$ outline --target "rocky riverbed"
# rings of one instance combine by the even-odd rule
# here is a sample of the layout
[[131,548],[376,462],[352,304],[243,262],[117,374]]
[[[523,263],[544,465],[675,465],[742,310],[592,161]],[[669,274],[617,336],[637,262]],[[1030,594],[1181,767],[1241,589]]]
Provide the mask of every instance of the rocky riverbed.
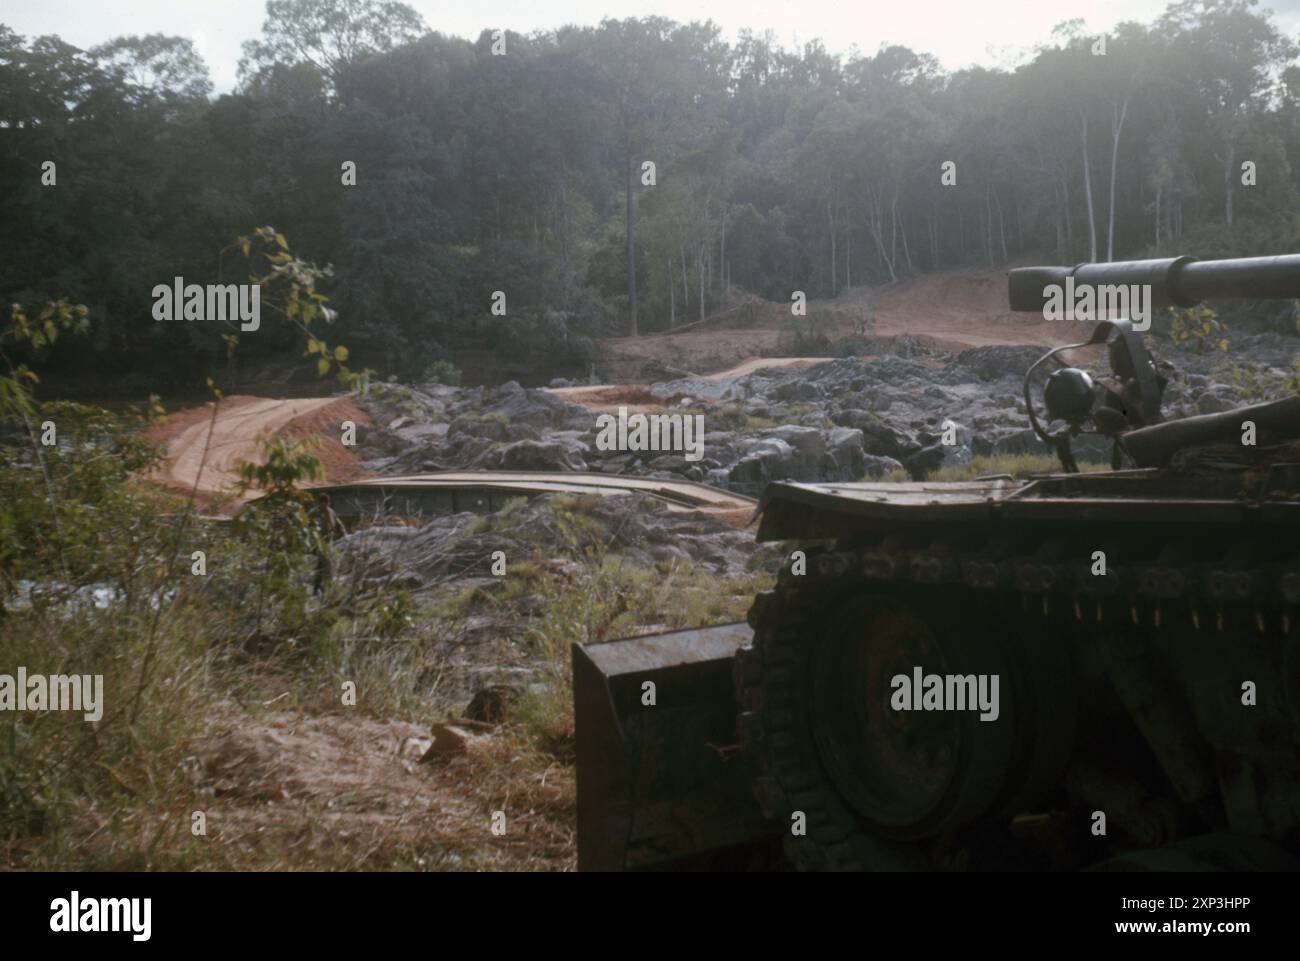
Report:
[[[922,476],[939,468],[964,465],[977,455],[1049,453],[1029,428],[1022,395],[1022,377],[1044,349],[1037,346],[986,346],[952,353],[901,337],[876,344],[873,355],[833,360],[806,369],[764,369],[733,379],[670,380],[627,391],[631,411],[704,416],[703,456],[689,459],[683,452],[610,450],[599,442],[601,411],[616,412],[617,402],[585,407],[540,389],[525,389],[513,382],[494,387],[459,388],[442,385],[379,385],[364,402],[376,423],[358,438],[367,469],[390,474],[461,469],[591,471],[692,479],[753,496],[772,480],[847,481],[879,477]],[[1154,348],[1168,382],[1164,399],[1165,418],[1215,412],[1292,393],[1300,339],[1269,333],[1234,336],[1231,352],[1180,350],[1163,341]],[[1075,445],[1082,460],[1108,461],[1110,445],[1101,438],[1083,437]],[[1107,370],[1103,351],[1073,361],[1098,374]],[[941,443],[947,422],[952,443]]]

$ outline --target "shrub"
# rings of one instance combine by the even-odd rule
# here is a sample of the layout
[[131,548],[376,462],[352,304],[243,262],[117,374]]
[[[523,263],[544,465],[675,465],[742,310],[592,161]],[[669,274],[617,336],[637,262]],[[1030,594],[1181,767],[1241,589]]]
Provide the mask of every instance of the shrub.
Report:
[[429,364],[424,370],[422,380],[427,383],[441,384],[449,386],[460,386],[462,375],[461,371],[448,361],[444,360],[438,360]]

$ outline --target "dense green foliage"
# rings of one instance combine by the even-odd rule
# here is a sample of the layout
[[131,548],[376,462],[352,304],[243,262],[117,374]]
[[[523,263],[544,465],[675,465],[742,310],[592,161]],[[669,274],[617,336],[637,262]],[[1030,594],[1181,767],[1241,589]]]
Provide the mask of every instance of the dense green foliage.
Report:
[[[238,91],[213,99],[204,63],[184,38],[127,36],[83,52],[54,37],[22,38],[0,25],[0,212],[9,242],[0,269],[0,297],[27,304],[65,295],[90,306],[96,336],[37,352],[46,370],[189,380],[219,349],[200,325],[152,320],[150,290],[178,275],[198,284],[233,279],[219,246],[252,223],[275,223],[313,260],[337,266],[327,286],[358,359],[383,373],[416,374],[467,349],[538,368],[586,370],[593,335],[662,329],[694,319],[726,299],[730,285],[780,300],[799,288],[816,297],[918,271],[1037,258],[1068,262],[1174,251],[1216,256],[1295,248],[1300,238],[1300,73],[1293,46],[1251,0],[1189,0],[1171,5],[1155,23],[1119,26],[1099,56],[1078,23],[1063,24],[1014,70],[942,71],[931,56],[896,46],[844,61],[815,41],[790,51],[757,34],[727,44],[714,25],[650,18],[467,41],[428,31],[409,7],[375,0],[271,0],[259,39],[248,42]],[[287,343],[253,334],[243,347],[267,358],[283,354]],[[507,294],[506,316],[491,313],[493,291]],[[42,185],[43,162],[56,163],[57,185]],[[956,185],[940,184],[944,162],[955,163]],[[344,163],[355,163],[355,186],[344,186]],[[655,163],[655,185],[645,185],[644,162]],[[1254,164],[1254,185],[1242,184],[1245,163]]]

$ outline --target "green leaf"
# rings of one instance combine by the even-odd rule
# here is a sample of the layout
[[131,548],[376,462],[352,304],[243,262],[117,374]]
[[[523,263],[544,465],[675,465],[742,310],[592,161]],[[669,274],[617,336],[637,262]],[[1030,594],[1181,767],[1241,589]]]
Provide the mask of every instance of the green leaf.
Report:
[[348,361],[349,353],[347,348],[343,346],[338,346],[334,348],[334,358],[340,363]]
[[319,376],[323,376],[329,372],[330,368],[330,361],[326,358],[322,358],[318,360],[317,368]]

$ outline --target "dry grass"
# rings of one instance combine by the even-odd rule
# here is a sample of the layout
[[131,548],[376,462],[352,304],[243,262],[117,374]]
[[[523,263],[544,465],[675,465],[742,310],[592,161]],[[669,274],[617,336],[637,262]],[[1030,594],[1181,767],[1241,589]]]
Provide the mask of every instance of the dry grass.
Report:
[[[962,467],[946,467],[930,473],[928,480],[932,482],[968,481],[979,477],[1005,475],[1019,480],[1037,474],[1052,474],[1061,472],[1061,464],[1054,455],[1042,454],[976,456]],[[880,480],[886,482],[904,482],[910,479],[905,471],[895,469],[883,475]],[[1108,470],[1109,464],[1087,462],[1079,462],[1081,472],[1096,472]]]
[[[67,714],[0,714],[0,865],[12,868],[70,870],[569,870],[575,867],[573,729],[569,652],[571,643],[608,639],[660,627],[697,626],[740,618],[767,575],[718,576],[679,560],[646,570],[595,548],[603,538],[577,498],[555,498],[538,530],[548,534],[531,555],[514,556],[506,578],[450,577],[410,597],[386,580],[368,589],[339,578],[325,597],[252,622],[245,597],[258,576],[258,558],[217,537],[208,547],[215,575],[187,579],[151,633],[149,617],[119,608],[10,612],[0,639],[0,663],[36,671],[103,670],[107,708],[98,725]],[[420,764],[432,724],[464,712],[467,670],[488,681],[501,665],[516,665],[530,678],[503,720],[463,756]],[[518,522],[516,505],[474,526],[507,532]],[[492,833],[494,811],[505,815],[505,834]],[[194,834],[195,812],[203,815],[206,833]],[[488,641],[475,644],[486,621]]]

